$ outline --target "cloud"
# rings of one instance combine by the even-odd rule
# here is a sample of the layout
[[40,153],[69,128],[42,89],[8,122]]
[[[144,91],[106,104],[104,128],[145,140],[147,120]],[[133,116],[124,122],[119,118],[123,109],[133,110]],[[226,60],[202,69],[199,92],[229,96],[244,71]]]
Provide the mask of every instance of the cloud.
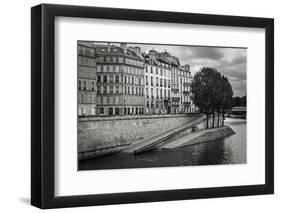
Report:
[[218,48],[206,47],[192,47],[191,49],[192,53],[192,57],[195,58],[206,59],[219,60],[223,58],[224,56],[223,52],[219,49]]

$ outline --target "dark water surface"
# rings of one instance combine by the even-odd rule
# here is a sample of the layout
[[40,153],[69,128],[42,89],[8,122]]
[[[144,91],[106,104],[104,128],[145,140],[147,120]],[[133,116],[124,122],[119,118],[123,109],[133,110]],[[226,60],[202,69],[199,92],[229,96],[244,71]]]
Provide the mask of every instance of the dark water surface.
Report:
[[136,155],[125,153],[119,153],[111,155],[79,162],[79,170],[111,169],[130,168],[164,167],[171,166],[209,165],[230,164],[239,164],[246,163],[246,120],[233,119],[231,120],[226,120],[225,124],[231,127],[236,133],[236,134],[221,139],[194,145],[192,145],[172,150],[157,150]]

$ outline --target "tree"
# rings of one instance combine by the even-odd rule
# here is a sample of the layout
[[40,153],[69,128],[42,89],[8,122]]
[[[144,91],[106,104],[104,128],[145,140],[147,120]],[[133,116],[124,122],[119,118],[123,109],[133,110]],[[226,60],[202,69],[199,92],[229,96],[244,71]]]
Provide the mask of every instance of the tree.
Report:
[[[215,68],[206,67],[202,67],[201,70],[194,75],[194,78],[191,84],[192,99],[195,104],[199,107],[200,111],[206,115],[206,128],[209,128],[209,121],[211,114],[213,119],[212,122],[212,127],[215,128],[215,114],[217,113],[219,119],[219,114],[221,113],[224,119],[225,110],[231,108],[232,104],[232,98],[233,94],[231,85],[226,77],[221,75]],[[219,126],[219,120],[218,118],[217,126]]]

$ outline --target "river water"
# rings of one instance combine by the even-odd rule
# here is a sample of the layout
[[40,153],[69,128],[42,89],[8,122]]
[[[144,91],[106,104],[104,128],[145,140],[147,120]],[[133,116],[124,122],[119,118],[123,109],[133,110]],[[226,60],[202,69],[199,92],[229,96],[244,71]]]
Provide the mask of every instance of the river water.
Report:
[[79,170],[113,169],[130,168],[164,167],[177,166],[206,165],[235,164],[239,164],[246,163],[246,120],[238,119],[231,119],[226,118],[225,124],[231,127],[236,133],[236,134],[220,139],[199,144],[187,146],[185,147],[172,150],[157,150],[136,155],[125,153],[119,153],[89,160],[81,161],[79,163]]

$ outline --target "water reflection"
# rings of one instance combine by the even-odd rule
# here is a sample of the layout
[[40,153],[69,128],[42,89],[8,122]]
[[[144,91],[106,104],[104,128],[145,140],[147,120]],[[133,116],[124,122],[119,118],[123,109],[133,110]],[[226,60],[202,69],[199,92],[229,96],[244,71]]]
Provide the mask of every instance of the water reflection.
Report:
[[99,158],[79,162],[79,170],[106,169],[135,168],[160,167],[179,166],[202,165],[236,164],[246,163],[246,120],[230,120],[224,123],[230,127],[237,133],[228,137],[204,143],[189,146],[172,150],[157,150],[137,155],[124,153],[120,153]]

